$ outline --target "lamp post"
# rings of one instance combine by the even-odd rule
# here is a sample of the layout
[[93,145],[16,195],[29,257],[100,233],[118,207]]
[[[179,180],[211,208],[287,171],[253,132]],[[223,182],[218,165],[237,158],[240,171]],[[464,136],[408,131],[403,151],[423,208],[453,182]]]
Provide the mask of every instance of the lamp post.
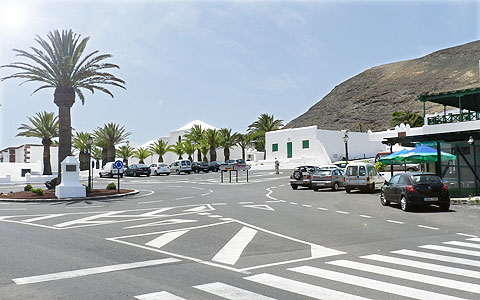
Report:
[[91,166],[91,147],[93,143],[93,139],[90,135],[87,139],[88,150],[89,158],[89,164],[88,162],[89,168],[88,183],[88,187],[90,191],[92,188]]
[[348,163],[348,142],[349,138],[348,134],[348,130],[346,131],[345,132],[345,133],[343,137],[343,140],[345,144],[345,158],[347,165]]
[[[127,140],[126,144],[127,146],[127,150],[128,152],[130,142]],[[126,161],[127,162],[124,162],[127,168],[128,166],[128,155]]]

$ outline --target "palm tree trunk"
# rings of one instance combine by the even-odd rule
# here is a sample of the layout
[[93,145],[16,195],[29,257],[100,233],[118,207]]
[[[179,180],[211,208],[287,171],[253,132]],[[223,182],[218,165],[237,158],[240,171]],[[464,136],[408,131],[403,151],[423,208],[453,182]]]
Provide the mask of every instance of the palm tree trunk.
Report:
[[217,157],[216,159],[216,149],[214,147],[210,147],[210,161],[216,161]]
[[202,161],[202,154],[200,150],[197,150],[197,161],[200,162]]
[[158,160],[158,162],[162,162],[163,163],[164,162],[163,157],[164,156],[159,155]]
[[245,162],[245,147],[240,148],[242,149],[242,158]]
[[71,121],[71,113],[70,111],[75,101],[75,93],[73,88],[70,89],[56,88],[54,94],[54,103],[58,106],[59,110],[59,138],[58,161],[58,178],[57,183],[59,184],[61,181],[61,163],[66,157],[71,155],[72,134]]
[[228,148],[224,148],[224,153],[225,161],[229,160],[230,158],[230,149]]
[[50,151],[51,141],[43,140],[42,139],[43,149],[44,147],[43,152],[43,175],[52,175],[51,163],[50,158]]
[[115,160],[116,153],[115,148],[115,146],[112,146],[107,149],[107,162],[114,162]]
[[79,154],[80,166],[80,170],[88,170],[89,166],[89,154],[85,152],[80,152]]
[[208,162],[208,159],[206,155],[204,155],[203,158],[203,162]]
[[107,148],[103,148],[102,151],[102,168],[108,161],[108,150]]

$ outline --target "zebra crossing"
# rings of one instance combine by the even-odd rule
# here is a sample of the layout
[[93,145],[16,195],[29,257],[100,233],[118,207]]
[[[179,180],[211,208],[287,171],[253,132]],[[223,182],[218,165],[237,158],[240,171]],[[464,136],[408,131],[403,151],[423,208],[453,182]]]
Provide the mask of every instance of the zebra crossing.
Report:
[[[439,244],[420,245],[417,249],[401,249],[379,254],[375,253],[347,259],[334,258],[314,264],[294,266],[272,272],[245,275],[242,280],[231,283],[216,281],[192,286],[194,297],[163,291],[135,296],[135,299],[147,300],[216,299],[249,300],[290,299],[406,299],[443,300],[480,299],[480,238],[469,238],[462,241],[446,241]],[[185,295],[192,295],[185,291]]]

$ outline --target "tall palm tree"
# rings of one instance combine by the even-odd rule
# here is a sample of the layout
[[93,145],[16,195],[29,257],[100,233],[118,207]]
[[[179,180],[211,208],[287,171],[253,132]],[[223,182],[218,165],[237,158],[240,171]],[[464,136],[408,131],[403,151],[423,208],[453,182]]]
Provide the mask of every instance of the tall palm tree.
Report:
[[55,30],[47,34],[48,42],[37,35],[36,42],[40,45],[39,49],[32,47],[32,53],[23,50],[13,49],[18,57],[26,58],[29,62],[15,62],[1,67],[13,68],[20,71],[8,76],[1,78],[1,81],[12,78],[18,78],[25,81],[21,82],[39,82],[43,84],[33,91],[32,95],[41,89],[54,88],[54,103],[59,107],[59,123],[58,182],[61,182],[61,170],[60,166],[65,157],[71,155],[72,132],[71,123],[71,108],[75,102],[76,95],[84,105],[85,99],[83,91],[88,90],[93,93],[96,89],[113,97],[113,95],[104,85],[111,85],[125,89],[125,82],[112,74],[108,73],[108,69],[119,69],[117,65],[104,62],[107,58],[112,58],[111,54],[98,55],[98,50],[85,55],[84,53],[89,37],[84,38],[80,40],[80,35],[76,34],[71,30]]
[[127,144],[128,145],[123,145],[119,147],[116,151],[116,156],[122,158],[124,165],[128,167],[128,159],[133,156],[134,152],[134,148],[130,146]]
[[204,138],[208,144],[209,146],[210,157],[210,161],[216,161],[217,157],[216,156],[216,150],[219,146],[220,140],[220,132],[215,129],[207,129],[204,134]]
[[196,149],[196,148],[193,143],[189,140],[183,142],[183,149],[188,156],[188,160],[193,161],[192,154],[193,156]]
[[245,160],[245,150],[252,142],[253,138],[251,134],[239,134],[239,137],[237,143],[238,146],[241,147],[242,153],[242,159]]
[[397,111],[392,113],[392,116],[391,125],[394,126],[400,125],[402,123],[406,125],[407,124],[408,124],[412,127],[420,127],[424,125],[424,120],[422,116],[418,114],[412,112],[408,110],[403,110],[405,111]]
[[144,164],[144,159],[145,159],[150,156],[151,156],[151,152],[147,148],[139,147],[134,151],[133,156],[139,159],[139,163],[142,164]]
[[184,144],[180,141],[178,141],[174,146],[173,144],[172,149],[171,151],[179,156],[178,159],[183,159],[182,156],[185,152],[183,145]]
[[[97,142],[97,145],[103,148],[102,163],[102,167],[108,162],[115,161],[115,154],[116,156],[115,146],[126,141],[130,133],[125,130],[124,126],[120,127],[120,125],[113,123],[108,123],[103,125],[103,127],[97,127],[94,132],[94,136]],[[106,158],[104,161],[104,157]]]
[[149,146],[149,150],[153,153],[157,154],[159,156],[158,158],[158,162],[164,162],[163,155],[164,155],[168,152],[170,152],[172,147],[166,142],[160,139],[159,139]]
[[49,113],[45,111],[36,114],[36,116],[28,117],[29,120],[32,125],[25,124],[21,124],[17,130],[23,130],[16,135],[18,136],[33,137],[42,139],[43,151],[43,175],[51,175],[52,173],[50,157],[50,147],[54,141],[52,139],[58,137],[58,119],[53,112]]
[[102,158],[102,150],[96,146],[92,148],[91,156],[96,162],[96,166],[95,164],[96,169],[100,169],[100,161]]
[[219,130],[220,136],[220,141],[219,145],[224,148],[224,153],[225,161],[229,160],[230,158],[230,149],[237,144],[238,138],[239,138],[239,134],[237,133],[233,133],[232,135],[232,129],[223,128]]
[[[195,124],[184,136],[186,139],[191,141],[194,145],[195,146],[199,145],[202,139],[204,131],[206,130],[202,129],[201,125]],[[202,154],[200,150],[198,150],[197,153],[197,161],[202,161]]]
[[210,146],[206,140],[201,140],[199,144],[196,145],[197,150],[202,154],[203,154],[203,162],[208,162],[207,154],[208,154]]
[[89,133],[85,132],[76,132],[74,138],[73,136],[72,146],[73,148],[79,151],[80,170],[88,170],[89,168],[89,156],[88,152],[90,147],[88,144],[88,139],[91,135]]
[[259,151],[264,151],[264,158],[266,157],[265,148],[265,133],[267,132],[274,131],[280,129],[283,125],[283,120],[276,120],[273,115],[269,115],[264,113],[259,116],[257,120],[248,126],[248,132],[253,134],[254,138],[255,148]]

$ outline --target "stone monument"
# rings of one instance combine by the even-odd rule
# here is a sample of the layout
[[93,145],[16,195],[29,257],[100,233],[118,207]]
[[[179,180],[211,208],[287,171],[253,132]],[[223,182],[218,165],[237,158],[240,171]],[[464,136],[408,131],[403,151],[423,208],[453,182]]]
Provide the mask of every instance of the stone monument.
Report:
[[73,156],[68,156],[61,162],[61,184],[55,187],[55,194],[57,198],[81,198],[86,197],[86,190],[85,186],[81,185],[79,179],[79,175],[80,171],[79,168],[80,164],[77,158]]

